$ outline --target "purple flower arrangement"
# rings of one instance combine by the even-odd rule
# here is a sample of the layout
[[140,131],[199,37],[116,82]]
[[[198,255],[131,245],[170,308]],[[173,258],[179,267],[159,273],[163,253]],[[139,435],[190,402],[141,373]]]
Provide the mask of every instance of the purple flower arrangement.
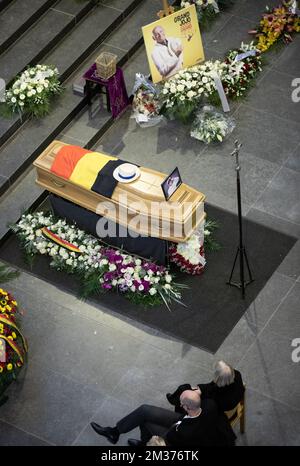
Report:
[[[180,303],[181,297],[181,289],[186,288],[186,286],[174,282],[172,276],[167,268],[141,258],[104,246],[99,240],[61,219],[56,221],[50,213],[37,212],[37,213],[23,215],[19,223],[13,227],[21,241],[26,252],[31,256],[39,253],[50,256],[52,260],[50,265],[56,269],[79,275],[82,285],[83,297],[95,292],[115,290],[122,293],[126,297],[136,302],[151,305],[163,303],[169,308],[169,303],[173,300]],[[54,235],[68,243],[65,247],[44,237],[42,228],[46,226]],[[74,245],[80,251],[74,252]]]

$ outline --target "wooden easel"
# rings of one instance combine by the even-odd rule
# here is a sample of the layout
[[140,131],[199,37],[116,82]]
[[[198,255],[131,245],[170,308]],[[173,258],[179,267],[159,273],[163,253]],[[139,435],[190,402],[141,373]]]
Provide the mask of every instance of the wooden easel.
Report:
[[157,14],[159,18],[162,18],[171,14],[174,13],[174,7],[173,7],[168,4],[168,0],[162,0],[163,8],[163,10],[160,10]]

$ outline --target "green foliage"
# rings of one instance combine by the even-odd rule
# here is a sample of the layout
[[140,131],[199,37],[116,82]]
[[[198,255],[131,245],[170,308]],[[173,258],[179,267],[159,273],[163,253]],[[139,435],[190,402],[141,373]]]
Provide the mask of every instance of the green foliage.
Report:
[[9,269],[6,265],[2,264],[0,264],[0,284],[7,283],[7,282],[16,278],[20,275],[20,272]]
[[217,90],[214,90],[207,98],[208,101],[212,106],[217,107],[221,107],[221,101]]
[[148,296],[136,293],[128,293],[128,292],[124,294],[125,297],[135,304],[144,306],[145,311],[148,307],[152,307],[157,305],[161,305],[161,298],[159,294],[157,295],[151,296],[151,298]]
[[214,239],[213,234],[216,229],[220,228],[220,226],[218,222],[207,218],[205,223],[204,238],[204,250],[213,252],[217,251],[221,249],[221,245]]
[[165,115],[168,118],[173,119],[177,119],[184,124],[190,124],[193,120],[195,112],[199,105],[198,100],[190,101],[185,100],[183,103],[178,103],[171,107],[162,106],[160,113]]
[[14,115],[14,113],[13,109],[4,102],[5,103],[0,103],[0,117],[8,119],[12,119]]
[[99,278],[99,273],[89,273],[82,276],[81,285],[81,287],[79,291],[79,296],[81,299],[85,299],[93,295],[104,293],[104,291],[100,286]]
[[197,9],[198,21],[201,28],[201,30],[209,30],[212,24],[216,18],[218,14],[219,13],[216,13],[212,5],[207,5],[206,8],[202,9],[201,7],[197,7]]

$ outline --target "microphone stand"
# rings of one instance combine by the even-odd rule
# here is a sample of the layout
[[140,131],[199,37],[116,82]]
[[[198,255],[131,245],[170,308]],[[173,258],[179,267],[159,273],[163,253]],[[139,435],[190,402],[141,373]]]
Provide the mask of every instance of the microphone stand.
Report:
[[[242,298],[245,298],[245,287],[254,281],[254,279],[252,276],[249,264],[245,247],[243,243],[242,215],[241,197],[240,176],[240,171],[241,169],[239,161],[239,151],[242,146],[236,139],[235,144],[235,148],[231,155],[236,157],[236,163],[235,168],[237,176],[237,193],[238,211],[239,233],[239,246],[238,246],[234,261],[229,280],[227,284],[237,287],[242,290]],[[240,281],[238,282],[232,281],[234,271],[238,256],[239,256],[240,268]],[[245,282],[244,265],[244,259],[248,270],[249,280]]]

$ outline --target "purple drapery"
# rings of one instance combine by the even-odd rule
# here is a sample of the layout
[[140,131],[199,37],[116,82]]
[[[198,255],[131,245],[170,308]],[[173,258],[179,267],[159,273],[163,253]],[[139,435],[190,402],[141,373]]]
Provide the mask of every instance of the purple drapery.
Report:
[[97,75],[96,63],[94,63],[84,75],[84,79],[89,80],[98,84],[101,86],[105,86],[107,91],[109,95],[111,110],[113,118],[115,118],[121,114],[125,110],[129,104],[129,100],[124,79],[123,72],[121,68],[117,68],[115,75],[106,80],[104,80]]

